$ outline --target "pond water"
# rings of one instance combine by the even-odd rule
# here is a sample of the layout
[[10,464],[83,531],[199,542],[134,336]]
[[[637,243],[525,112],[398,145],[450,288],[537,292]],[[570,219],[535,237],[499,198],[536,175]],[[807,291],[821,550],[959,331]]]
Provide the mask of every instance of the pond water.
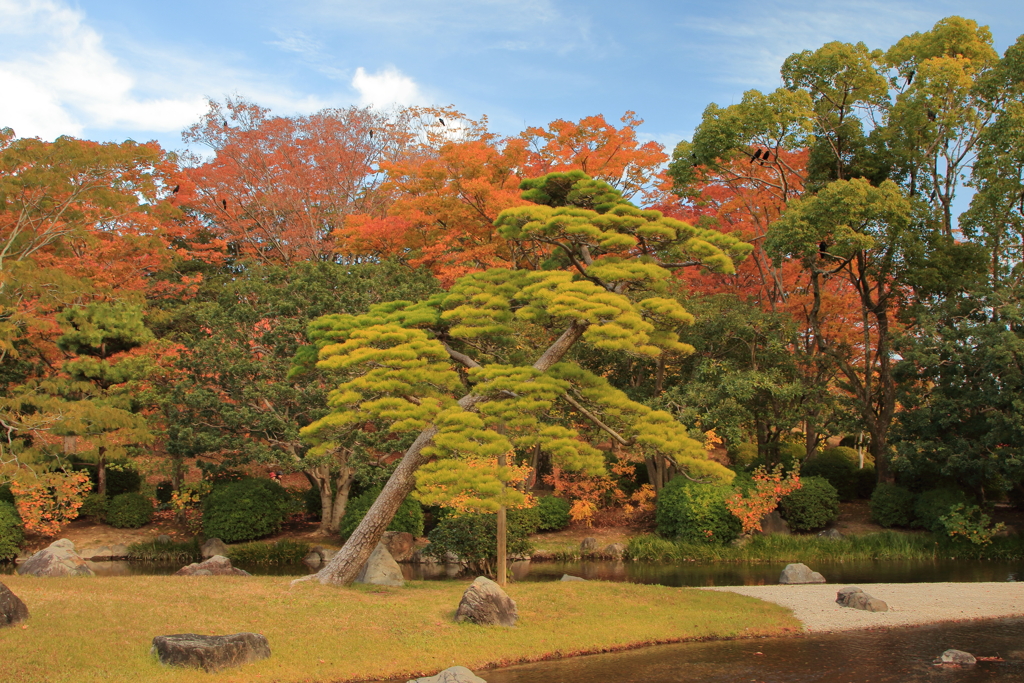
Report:
[[[916,683],[1019,683],[1024,680],[1024,619],[1000,619],[962,624],[949,624],[878,631],[864,631],[796,637],[690,643],[656,646],[618,653],[586,656],[475,672],[490,683],[590,683],[597,680],[619,683]],[[949,648],[965,650],[977,656],[1004,658],[1003,662],[982,662],[970,667],[935,666],[932,661]]]

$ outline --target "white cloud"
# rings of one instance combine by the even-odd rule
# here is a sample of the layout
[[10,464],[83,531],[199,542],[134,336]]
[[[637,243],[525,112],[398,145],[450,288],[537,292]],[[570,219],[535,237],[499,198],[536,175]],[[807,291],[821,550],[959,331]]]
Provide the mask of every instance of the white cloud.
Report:
[[0,0],[0,35],[4,48],[0,56],[0,87],[5,96],[0,100],[0,125],[12,126],[19,136],[37,136],[49,139],[64,134],[80,135],[84,128],[123,128],[131,130],[158,131],[178,130],[198,117],[205,109],[204,99],[199,95],[165,98],[146,98],[139,94],[136,79],[104,47],[102,37],[85,23],[83,14],[55,0],[31,0],[27,3],[16,0]]
[[393,67],[386,68],[373,74],[367,73],[363,67],[358,67],[352,81],[352,87],[356,89],[359,94],[359,105],[364,106],[374,106],[379,108],[394,104],[401,105],[409,105],[425,103],[425,99],[414,80]]

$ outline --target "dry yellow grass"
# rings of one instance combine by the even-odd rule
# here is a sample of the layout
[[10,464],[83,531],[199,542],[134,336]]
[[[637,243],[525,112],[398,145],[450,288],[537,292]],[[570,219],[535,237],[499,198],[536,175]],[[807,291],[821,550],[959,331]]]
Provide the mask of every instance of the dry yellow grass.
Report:
[[153,636],[178,633],[225,634],[248,631],[265,634],[272,649],[271,659],[216,674],[216,681],[356,681],[429,674],[456,664],[478,670],[497,665],[682,640],[775,635],[799,629],[799,623],[782,607],[730,593],[604,582],[523,583],[510,586],[508,592],[518,603],[520,622],[514,630],[453,623],[454,611],[468,582],[412,582],[404,588],[360,587],[338,589],[309,582],[293,587],[282,577],[121,577],[82,579],[43,579],[5,575],[1,580],[27,603],[31,616],[25,627],[0,628],[0,677],[3,681],[67,683],[138,681],[174,683],[211,680],[210,674],[160,666],[149,652]]

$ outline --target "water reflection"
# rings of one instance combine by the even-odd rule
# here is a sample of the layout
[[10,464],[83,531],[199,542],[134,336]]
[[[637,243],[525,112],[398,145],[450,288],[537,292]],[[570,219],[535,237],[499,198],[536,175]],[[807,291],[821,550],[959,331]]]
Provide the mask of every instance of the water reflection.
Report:
[[[598,680],[620,683],[732,683],[754,681],[761,683],[934,683],[1015,682],[1024,681],[1024,658],[1024,643],[1024,618],[876,631],[866,631],[799,637],[663,645],[621,653],[588,656],[477,672],[490,683],[587,683]],[[1004,662],[980,662],[973,667],[951,668],[934,666],[933,659],[949,648],[965,650],[979,656],[1002,657]]]

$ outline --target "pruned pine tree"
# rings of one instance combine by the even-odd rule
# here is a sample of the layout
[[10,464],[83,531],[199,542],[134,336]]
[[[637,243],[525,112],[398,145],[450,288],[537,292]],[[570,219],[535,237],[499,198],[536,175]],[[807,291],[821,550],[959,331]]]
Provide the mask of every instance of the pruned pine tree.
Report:
[[[693,348],[679,341],[677,330],[693,319],[676,300],[664,296],[674,269],[696,265],[727,273],[751,248],[734,237],[692,226],[631,205],[610,185],[576,172],[550,174],[521,184],[531,205],[502,211],[495,224],[501,235],[544,267],[537,270],[493,269],[460,277],[449,291],[419,302],[399,301],[374,307],[365,315],[327,315],[311,323],[309,334],[319,347],[299,354],[299,359],[338,372],[343,380],[329,396],[330,413],[302,431],[315,449],[332,449],[369,421],[388,422],[392,432],[419,432],[386,486],[342,550],[316,576],[321,583],[344,585],[352,582],[384,532],[398,506],[415,488],[421,501],[431,504],[460,500],[464,506],[484,510],[523,503],[524,493],[505,485],[511,476],[509,468],[498,465],[500,455],[539,447],[564,469],[603,472],[603,456],[588,438],[610,439],[632,448],[670,458],[683,473],[695,479],[730,480],[733,472],[706,458],[705,450],[673,416],[633,401],[606,381],[568,358],[576,343],[646,357],[691,353]],[[585,421],[595,429],[578,428]]]

